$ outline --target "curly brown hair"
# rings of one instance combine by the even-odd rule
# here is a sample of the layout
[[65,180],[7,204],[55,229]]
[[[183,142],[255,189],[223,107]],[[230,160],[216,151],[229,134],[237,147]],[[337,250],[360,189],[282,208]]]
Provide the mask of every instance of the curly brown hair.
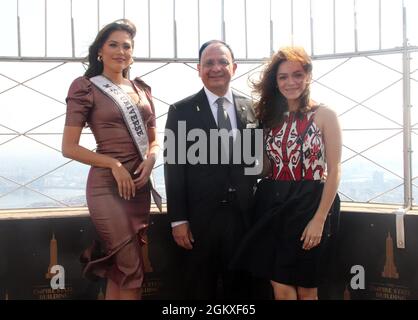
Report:
[[[278,52],[273,55],[263,71],[259,82],[253,83],[254,92],[259,99],[255,106],[257,117],[263,124],[266,128],[271,128],[278,125],[282,121],[284,112],[288,111],[288,105],[287,100],[281,93],[277,87],[277,73],[280,65],[285,61],[295,61],[301,63],[305,72],[310,76],[312,73],[312,63],[310,58],[306,52],[302,47],[283,47]],[[309,83],[300,98],[299,112],[306,112],[310,110],[309,102],[310,100],[310,88]]]

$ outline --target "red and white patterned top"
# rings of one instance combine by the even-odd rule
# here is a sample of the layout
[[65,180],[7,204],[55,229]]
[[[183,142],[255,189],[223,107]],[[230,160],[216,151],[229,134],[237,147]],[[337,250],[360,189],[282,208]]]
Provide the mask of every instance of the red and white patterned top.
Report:
[[[284,117],[284,122],[277,127],[273,128],[266,132],[265,140],[267,156],[270,158],[272,166],[272,172],[269,178],[276,180],[294,181],[307,180],[320,180],[325,169],[325,153],[323,139],[321,132],[313,120],[319,105],[306,113],[285,112]],[[301,157],[301,139],[304,134],[302,147],[303,153]]]

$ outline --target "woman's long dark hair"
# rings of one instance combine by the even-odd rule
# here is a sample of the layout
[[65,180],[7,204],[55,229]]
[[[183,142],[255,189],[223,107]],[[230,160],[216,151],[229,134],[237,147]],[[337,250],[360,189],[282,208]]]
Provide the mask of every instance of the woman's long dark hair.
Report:
[[[89,78],[99,75],[103,72],[103,62],[98,60],[98,53],[111,34],[115,31],[126,31],[130,35],[132,42],[132,47],[134,42],[133,40],[136,34],[136,28],[134,24],[130,21],[126,19],[121,19],[113,22],[107,25],[100,30],[96,37],[94,41],[89,48],[89,53],[87,58],[89,63],[88,67],[84,75]],[[129,67],[123,70],[123,77],[126,78],[129,70]]]
[[[254,92],[259,98],[259,100],[255,107],[258,119],[263,123],[266,128],[271,128],[277,125],[282,121],[284,112],[288,111],[288,105],[287,100],[281,93],[277,87],[277,72],[281,63],[285,61],[296,61],[301,63],[305,72],[310,76],[312,72],[312,63],[310,58],[302,47],[284,47],[274,54],[264,70],[262,74],[259,82],[253,83]],[[300,98],[299,112],[307,112],[310,108],[309,104],[310,98],[310,89],[309,83]]]

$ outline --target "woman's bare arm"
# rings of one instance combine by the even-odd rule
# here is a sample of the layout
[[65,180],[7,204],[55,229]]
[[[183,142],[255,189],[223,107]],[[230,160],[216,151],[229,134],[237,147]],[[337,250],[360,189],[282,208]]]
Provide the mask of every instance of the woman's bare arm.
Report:
[[82,127],[66,126],[65,125],[62,143],[62,153],[64,157],[68,158],[93,166],[111,169],[118,186],[120,196],[128,200],[135,195],[135,185],[129,173],[118,160],[111,157],[93,152],[79,145],[80,135],[81,137]]

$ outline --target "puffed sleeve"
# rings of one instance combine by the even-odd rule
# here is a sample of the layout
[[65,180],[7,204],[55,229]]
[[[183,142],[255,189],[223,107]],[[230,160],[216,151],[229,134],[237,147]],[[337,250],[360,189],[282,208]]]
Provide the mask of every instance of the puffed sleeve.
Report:
[[143,118],[144,123],[146,124],[147,128],[155,128],[156,126],[156,122],[155,109],[152,97],[151,91],[151,87],[138,77],[134,80],[135,85],[145,92],[145,94],[147,98],[147,103],[142,104],[143,108],[141,111],[141,114]]
[[65,125],[70,126],[84,127],[88,119],[93,103],[92,83],[85,77],[79,77],[73,81],[69,89],[68,94],[66,99],[67,109]]

